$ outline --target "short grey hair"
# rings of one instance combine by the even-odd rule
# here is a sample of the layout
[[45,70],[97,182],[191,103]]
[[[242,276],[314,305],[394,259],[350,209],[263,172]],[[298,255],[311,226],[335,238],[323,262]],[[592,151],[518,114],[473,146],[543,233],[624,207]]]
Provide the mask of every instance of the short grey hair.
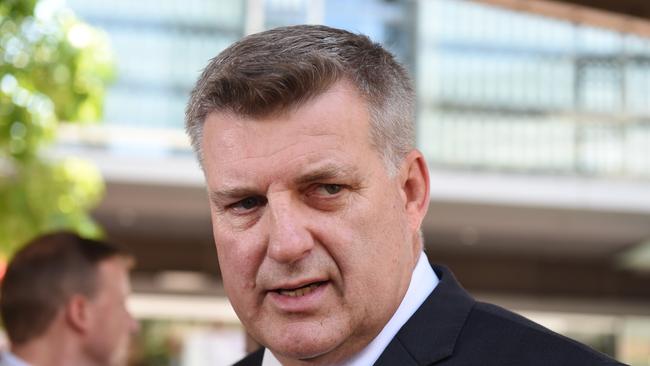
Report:
[[370,139],[386,163],[387,169],[392,173],[396,172],[404,158],[415,146],[414,106],[415,98],[411,80],[406,70],[393,55],[377,43],[372,42],[367,36],[321,25],[299,25],[273,29],[248,36],[233,44],[211,60],[200,76],[191,94],[186,110],[186,130],[200,162],[203,167],[203,153],[202,149],[203,125],[208,114],[217,111],[255,118],[294,108],[324,92],[338,81],[345,80],[351,82],[367,103],[370,116]]

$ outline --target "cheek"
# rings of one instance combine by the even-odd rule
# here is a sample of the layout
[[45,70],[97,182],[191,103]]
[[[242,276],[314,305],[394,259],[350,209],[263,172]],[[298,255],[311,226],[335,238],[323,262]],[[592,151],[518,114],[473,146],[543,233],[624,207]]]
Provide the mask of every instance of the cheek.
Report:
[[238,236],[236,238],[219,236],[215,236],[215,240],[221,239],[216,244],[217,254],[225,293],[229,300],[240,320],[248,327],[259,312],[259,300],[256,283],[259,264],[258,256],[250,243],[247,243],[245,239]]
[[112,319],[107,321],[107,327],[112,328],[115,342],[118,342],[128,336],[129,332],[129,321],[128,317],[124,314],[120,314],[119,319],[121,320],[117,320],[118,316],[112,317]]
[[403,220],[399,212],[395,200],[390,200],[385,197],[377,198],[367,199],[348,212],[341,220],[340,225],[347,228],[350,232],[346,235],[353,238],[359,242],[354,247],[367,254],[380,254],[385,249],[385,244],[394,242],[397,233],[402,232]]
[[234,233],[231,231],[220,230],[215,228],[214,232],[214,236],[218,260],[225,287],[227,291],[232,288],[229,292],[236,296],[242,292],[241,290],[249,290],[254,288],[257,270],[262,259],[263,253],[263,246],[259,245],[254,235],[247,232],[242,232]]
[[107,336],[103,341],[104,342],[113,344],[118,342],[128,334],[129,325],[128,324],[128,317],[121,312],[118,304],[110,304],[106,308],[102,309],[100,323],[97,328]]
[[368,287],[374,279],[372,268],[378,263],[374,259],[379,228],[374,220],[367,212],[367,207],[356,206],[343,214],[335,217],[324,215],[318,219],[313,231],[317,235],[316,239],[324,248],[335,264],[333,266],[342,286],[341,290],[348,302],[362,293],[367,293]]
[[[348,266],[357,273],[363,271],[365,276],[370,276],[373,282],[378,272],[391,271],[403,260],[403,255],[409,253],[408,247],[408,222],[403,210],[394,196],[379,195],[379,197],[365,199],[358,203],[337,222],[337,234],[344,244],[339,250],[339,259],[345,262],[353,262]],[[379,275],[376,279],[381,279],[385,276]]]

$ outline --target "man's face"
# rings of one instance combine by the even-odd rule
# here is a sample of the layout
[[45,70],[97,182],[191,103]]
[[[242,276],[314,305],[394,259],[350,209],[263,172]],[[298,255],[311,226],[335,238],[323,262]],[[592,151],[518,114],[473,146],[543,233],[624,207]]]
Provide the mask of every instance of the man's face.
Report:
[[89,302],[91,316],[86,349],[89,357],[98,365],[114,366],[126,364],[129,347],[130,336],[137,331],[138,325],[127,309],[127,298],[130,292],[127,263],[121,258],[114,258],[101,262],[98,268],[98,292]]
[[347,83],[339,82],[322,95],[295,109],[262,119],[251,119],[224,113],[212,113],[206,118],[203,142],[206,177],[210,195],[213,231],[226,293],[239,317],[252,336],[269,348],[285,365],[296,359],[311,359],[317,364],[334,362],[357,352],[378,334],[397,308],[407,288],[420,248],[416,239],[419,222],[409,217],[404,196],[402,172],[390,177],[382,158],[371,144],[367,104]]

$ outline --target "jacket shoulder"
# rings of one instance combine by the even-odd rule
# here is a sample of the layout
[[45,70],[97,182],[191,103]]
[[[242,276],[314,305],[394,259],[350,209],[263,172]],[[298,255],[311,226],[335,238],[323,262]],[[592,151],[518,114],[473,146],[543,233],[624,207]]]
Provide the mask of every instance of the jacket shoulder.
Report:
[[526,318],[498,306],[485,303],[477,302],[470,313],[463,329],[459,335],[458,341],[454,353],[460,355],[467,353],[477,355],[482,354],[493,359],[495,365],[565,365],[569,366],[592,365],[623,365],[609,357],[590,348],[583,344],[554,332]]

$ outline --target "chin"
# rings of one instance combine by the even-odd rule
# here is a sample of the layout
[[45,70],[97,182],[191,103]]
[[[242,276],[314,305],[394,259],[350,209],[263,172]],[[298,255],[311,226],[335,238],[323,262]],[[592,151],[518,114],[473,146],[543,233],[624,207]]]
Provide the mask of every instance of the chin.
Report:
[[335,340],[325,341],[310,341],[305,338],[298,340],[294,337],[285,337],[281,341],[281,343],[276,343],[280,339],[276,337],[276,342],[273,342],[268,343],[268,348],[275,354],[287,358],[297,360],[313,360],[328,354],[338,347]]
[[314,353],[314,351],[306,350],[295,350],[289,353],[272,350],[272,351],[280,360],[287,359],[295,361],[301,361],[307,363],[311,365],[318,365],[323,364],[319,360],[321,361],[331,354],[327,352]]

